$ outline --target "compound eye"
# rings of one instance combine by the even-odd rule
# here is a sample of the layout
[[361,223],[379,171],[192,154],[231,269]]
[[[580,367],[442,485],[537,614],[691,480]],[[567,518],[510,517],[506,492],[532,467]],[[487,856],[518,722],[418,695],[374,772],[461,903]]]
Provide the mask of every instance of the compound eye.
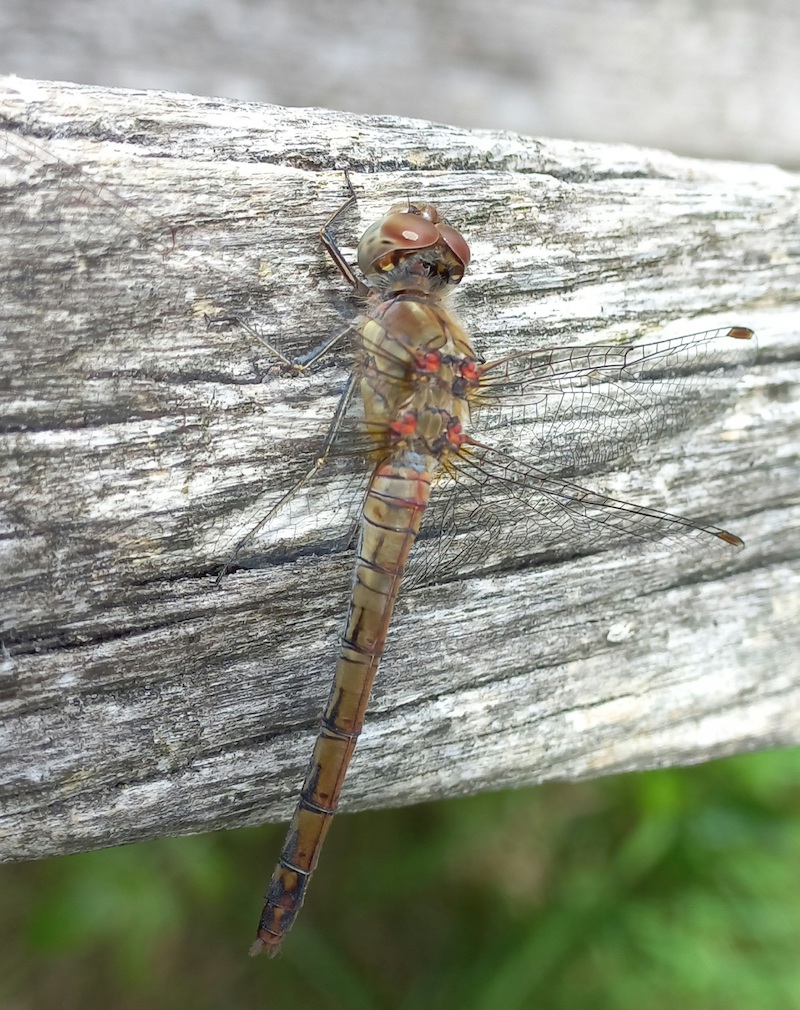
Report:
[[382,223],[380,229],[380,239],[382,244],[399,249],[421,249],[435,244],[439,237],[439,232],[436,226],[424,217],[411,213],[396,213],[388,216]]
[[378,264],[391,261],[385,259],[393,253],[418,250],[434,245],[441,238],[436,225],[416,214],[405,212],[394,212],[369,227],[359,242],[357,254],[359,267],[365,275],[381,272]]
[[460,233],[455,229],[448,225],[439,225],[438,229],[442,239],[457,258],[465,267],[469,264],[471,257],[470,249],[466,241]]

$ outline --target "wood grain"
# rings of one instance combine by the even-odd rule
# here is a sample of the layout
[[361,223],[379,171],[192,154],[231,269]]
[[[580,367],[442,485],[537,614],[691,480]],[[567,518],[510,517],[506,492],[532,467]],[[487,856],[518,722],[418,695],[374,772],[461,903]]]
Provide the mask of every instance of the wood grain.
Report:
[[[583,481],[598,490],[724,525],[744,537],[748,546],[727,567],[708,570],[687,555],[604,553],[529,564],[411,590],[401,597],[361,744],[344,792],[344,809],[391,805],[533,782],[692,762],[800,741],[800,524],[798,407],[800,179],[771,166],[704,162],[628,147],[549,141],[407,120],[255,105],[154,92],[125,92],[3,78],[0,96],[3,383],[3,662],[0,677],[0,851],[5,859],[40,857],[147,838],[280,819],[290,811],[329,683],[352,555],[297,550],[278,565],[232,573],[217,590],[214,580],[237,537],[263,513],[264,501],[309,465],[347,374],[348,355],[337,351],[307,376],[287,374],[241,320],[290,355],[307,351],[358,311],[317,242],[316,230],[343,199],[343,168],[348,167],[361,200],[342,232],[346,249],[389,204],[413,195],[437,203],[468,238],[475,258],[454,303],[485,355],[529,346],[623,340],[735,323],[758,330],[759,359],[715,419]],[[334,484],[322,487],[322,506],[335,507]]]

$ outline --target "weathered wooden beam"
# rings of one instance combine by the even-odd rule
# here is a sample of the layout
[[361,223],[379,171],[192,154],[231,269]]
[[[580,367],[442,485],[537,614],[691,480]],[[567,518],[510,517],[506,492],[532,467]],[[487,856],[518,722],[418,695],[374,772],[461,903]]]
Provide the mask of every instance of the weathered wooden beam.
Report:
[[[800,741],[799,277],[800,178],[771,166],[691,161],[653,150],[542,140],[396,119],[5,79],[0,90],[0,321],[3,337],[3,661],[0,676],[0,855],[27,858],[286,817],[303,771],[331,673],[352,555],[295,549],[279,565],[233,572],[217,590],[214,580],[237,538],[312,460],[347,373],[348,356],[340,349],[308,375],[287,374],[248,327],[292,356],[307,351],[358,311],[317,241],[317,229],[343,199],[345,166],[361,198],[341,237],[348,252],[365,225],[406,196],[434,201],[467,236],[474,256],[456,307],[487,357],[535,345],[618,341],[731,323],[758,331],[759,360],[736,388],[721,389],[718,417],[580,480],[601,491],[724,525],[744,537],[748,546],[729,565],[708,569],[687,554],[607,552],[544,559],[406,591],[398,607],[364,735],[345,790],[344,808],[390,805],[511,785],[684,763]],[[334,474],[310,507],[334,508],[339,487]]]

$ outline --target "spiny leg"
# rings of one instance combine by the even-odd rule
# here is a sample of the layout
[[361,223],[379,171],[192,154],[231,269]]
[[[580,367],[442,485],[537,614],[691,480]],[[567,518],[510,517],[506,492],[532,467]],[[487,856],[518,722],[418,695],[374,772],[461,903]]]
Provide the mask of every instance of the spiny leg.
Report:
[[322,343],[302,357],[291,360],[243,320],[237,318],[235,321],[260,342],[282,364],[297,374],[302,374],[313,364],[329,352],[337,343],[350,334],[356,331],[355,323],[351,320],[346,326],[325,339]]
[[[370,287],[357,277],[341,251],[333,235],[332,227],[339,218],[356,203],[357,197],[347,170],[344,173],[349,195],[347,199],[328,219],[319,231],[320,240],[334,263],[348,283],[359,296],[366,297],[370,294]],[[301,373],[329,352],[344,337],[357,329],[352,320],[345,328],[328,338],[321,344],[300,358],[291,360],[287,358],[250,328],[245,327],[255,336],[284,364],[291,368],[297,373]]]
[[[341,251],[332,233],[332,225],[349,209],[356,204],[357,197],[347,170],[343,172],[349,193],[347,199],[326,221],[319,231],[320,239],[329,255],[347,282],[359,296],[366,297],[371,289],[356,276]],[[262,344],[274,358],[299,375],[325,355],[344,337],[355,330],[352,322],[328,338],[316,348],[299,358],[292,359],[288,357],[243,319],[237,316],[226,319],[239,325]]]
[[357,277],[341,251],[333,234],[332,227],[343,214],[357,203],[357,196],[346,169],[344,173],[349,195],[348,199],[335,211],[320,229],[319,233],[320,239],[332,260],[347,282],[357,294],[366,298],[370,292],[369,286]]

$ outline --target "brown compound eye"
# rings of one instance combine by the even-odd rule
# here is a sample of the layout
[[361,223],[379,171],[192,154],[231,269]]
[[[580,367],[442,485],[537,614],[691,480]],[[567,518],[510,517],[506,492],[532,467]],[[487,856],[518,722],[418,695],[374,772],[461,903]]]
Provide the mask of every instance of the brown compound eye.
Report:
[[439,225],[438,230],[444,242],[457,258],[465,267],[469,264],[471,257],[470,249],[466,241],[460,233],[455,229],[448,225]]
[[433,223],[422,216],[410,213],[396,213],[384,219],[380,229],[380,237],[389,245],[399,249],[421,249],[435,244],[439,238],[439,230]]
[[441,239],[436,225],[425,218],[416,214],[405,212],[390,213],[390,214],[366,230],[359,243],[357,256],[359,267],[365,275],[379,271],[378,263],[394,252],[422,249],[433,245]]

